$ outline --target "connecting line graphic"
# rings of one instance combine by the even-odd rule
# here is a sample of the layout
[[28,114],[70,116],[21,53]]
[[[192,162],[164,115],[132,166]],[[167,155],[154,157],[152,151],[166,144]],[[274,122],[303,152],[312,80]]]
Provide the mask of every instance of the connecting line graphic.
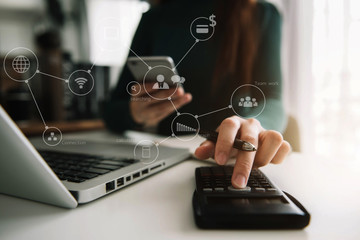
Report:
[[28,82],[26,82],[26,84],[32,96],[34,102],[36,106],[40,116],[45,127],[45,128],[49,128],[48,127],[46,124],[42,114],[35,98],[30,86]]
[[91,71],[95,65],[96,63],[96,59],[95,59],[92,65],[88,71]]
[[179,113],[171,98],[169,97],[168,99],[171,103],[174,108],[174,109],[177,113],[178,115]]
[[197,38],[196,41],[194,43],[185,54],[175,66],[173,69],[173,72],[177,67],[183,60],[193,48],[199,41]]
[[104,54],[104,53],[103,49],[100,49],[100,53],[95,56],[92,66],[89,68],[88,72],[92,72],[91,71],[98,61],[98,58]]
[[161,141],[157,143],[158,145],[164,142],[170,138],[174,136],[171,136],[173,135],[169,136]]
[[37,73],[41,74],[42,75],[48,76],[53,78],[67,82],[69,81],[66,79],[61,78],[56,76],[41,72],[38,70],[37,69]]
[[153,68],[145,62],[139,55],[137,55],[135,51],[134,51],[129,47],[127,48],[138,58],[150,69]]
[[[195,41],[183,56],[177,63],[172,70],[174,72],[176,69],[195,46],[197,43],[201,41],[201,40],[195,37],[191,31],[192,36],[195,38]],[[227,109],[232,108],[231,104],[228,106],[220,109],[207,113],[200,115],[195,115],[195,116],[189,113],[183,113],[184,115],[190,115],[194,117],[198,123],[200,129],[199,121],[197,119],[204,116],[221,111]],[[147,64],[136,52],[131,49],[131,47],[128,47],[129,51],[131,52],[148,67],[149,70],[153,69],[152,68],[152,67]],[[213,13],[208,19],[212,23],[208,25],[214,28],[216,24],[216,21],[214,20],[215,16]],[[182,113],[180,113],[173,102],[170,96],[166,99],[170,101],[170,102],[177,114],[179,117]],[[172,135],[160,141],[161,142],[154,143],[157,148],[159,145],[172,137],[176,137],[175,133],[173,131]],[[190,30],[192,25],[197,19],[203,18],[205,17],[201,17],[196,19],[191,23]],[[202,41],[205,41],[209,39],[212,35],[212,33],[210,37],[206,39],[202,39]],[[199,33],[201,32],[196,32]]]
[[228,109],[232,108],[231,107],[231,105],[228,106],[217,110],[215,110],[201,115],[197,115],[197,118],[199,118],[207,115],[221,111]]

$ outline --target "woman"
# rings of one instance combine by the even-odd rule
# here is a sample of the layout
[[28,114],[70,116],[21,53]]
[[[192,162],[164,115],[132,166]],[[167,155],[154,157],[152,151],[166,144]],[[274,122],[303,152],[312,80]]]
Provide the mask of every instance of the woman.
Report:
[[[278,12],[274,6],[263,1],[245,0],[233,0],[229,1],[215,0],[169,0],[164,3],[155,6],[143,15],[132,44],[132,49],[138,56],[171,56],[177,64],[193,44],[194,40],[189,31],[189,26],[194,19],[201,16],[208,16],[215,13],[218,24],[213,37],[207,41],[197,43],[178,66],[179,73],[186,78],[184,89],[179,87],[172,97],[173,104],[179,111],[200,115],[228,106],[232,94],[236,88],[245,84],[260,85],[266,97],[266,106],[260,115],[255,118],[248,118],[236,116],[230,108],[199,118],[201,128],[208,129],[217,129],[219,133],[217,145],[207,140],[197,148],[195,154],[200,160],[214,157],[216,162],[221,165],[225,164],[230,157],[235,156],[236,160],[232,181],[234,187],[241,188],[246,186],[247,180],[252,167],[260,167],[270,163],[280,163],[290,151],[290,145],[284,140],[279,132],[283,130],[285,125],[285,116],[282,103],[281,88],[280,54],[281,20]],[[134,80],[129,70],[125,67],[117,86],[106,109],[105,120],[110,130],[121,132],[127,129],[156,127],[158,132],[167,135],[171,134],[170,128],[172,119],[176,116],[171,102],[154,100],[144,101],[132,101],[126,91],[126,87],[129,82]],[[236,137],[254,144],[258,149],[257,153],[237,151],[231,147]],[[173,89],[157,91],[146,85],[143,86],[160,98],[172,93]],[[143,88],[138,97],[147,96]]]

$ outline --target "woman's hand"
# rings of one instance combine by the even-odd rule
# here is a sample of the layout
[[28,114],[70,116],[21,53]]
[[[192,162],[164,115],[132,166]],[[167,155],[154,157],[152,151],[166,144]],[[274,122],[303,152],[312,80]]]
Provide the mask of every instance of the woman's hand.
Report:
[[[192,95],[189,93],[185,93],[183,88],[179,87],[171,97],[174,107],[169,100],[156,100],[148,96],[144,88],[146,87],[147,92],[151,93],[151,95],[157,98],[166,98],[174,92],[174,88],[157,90],[159,89],[152,89],[153,84],[145,84],[141,89],[140,93],[137,96],[130,100],[130,109],[131,115],[133,119],[136,123],[141,124],[147,127],[151,126],[155,126],[163,119],[175,111],[174,105],[178,109],[192,100]],[[137,85],[133,85],[137,88],[140,87]]]
[[[220,165],[224,165],[230,157],[235,156],[236,160],[232,177],[232,185],[237,188],[241,188],[245,187],[252,168],[256,168],[267,165],[269,163],[280,164],[291,150],[290,144],[283,140],[281,133],[271,130],[265,130],[261,125],[259,121],[255,119],[243,119],[234,115],[232,117],[225,119],[220,125],[218,129],[219,134],[218,139],[216,144],[210,141],[206,141],[203,143],[196,149],[195,154],[199,159],[207,159],[215,156],[215,161]],[[257,148],[257,152],[247,152],[234,149],[233,145],[235,137],[251,143]]]

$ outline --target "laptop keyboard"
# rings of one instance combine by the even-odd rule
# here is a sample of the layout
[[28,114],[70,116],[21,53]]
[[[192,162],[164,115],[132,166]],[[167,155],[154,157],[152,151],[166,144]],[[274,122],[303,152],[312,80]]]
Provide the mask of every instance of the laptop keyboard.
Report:
[[55,173],[59,178],[60,180],[78,183],[82,182],[119,169],[130,165],[139,162],[139,160],[125,158],[113,157],[107,157],[94,155],[84,154],[78,154],[61,152],[47,151],[39,151],[40,154]]

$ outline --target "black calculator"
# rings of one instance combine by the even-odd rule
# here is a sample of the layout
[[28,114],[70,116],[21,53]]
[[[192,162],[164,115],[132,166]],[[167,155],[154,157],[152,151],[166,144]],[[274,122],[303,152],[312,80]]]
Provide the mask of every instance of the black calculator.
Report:
[[196,184],[196,189],[193,196],[193,206],[195,221],[198,227],[202,228],[237,229],[300,229],[306,227],[309,223],[310,219],[310,215],[304,207],[292,196],[282,191],[273,183],[267,178],[263,172],[257,169],[252,170],[246,187],[239,189],[233,187],[231,183],[231,178],[233,171],[233,166],[216,166],[212,167],[203,167],[197,168],[195,172]]

